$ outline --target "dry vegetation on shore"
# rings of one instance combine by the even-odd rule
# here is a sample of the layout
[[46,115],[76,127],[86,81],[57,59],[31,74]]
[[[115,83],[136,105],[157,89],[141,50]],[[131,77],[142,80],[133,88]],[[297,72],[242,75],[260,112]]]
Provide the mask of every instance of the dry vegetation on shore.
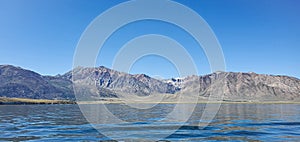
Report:
[[19,98],[12,98],[0,97],[0,104],[73,104],[76,102],[65,100],[53,100],[39,99],[35,99]]

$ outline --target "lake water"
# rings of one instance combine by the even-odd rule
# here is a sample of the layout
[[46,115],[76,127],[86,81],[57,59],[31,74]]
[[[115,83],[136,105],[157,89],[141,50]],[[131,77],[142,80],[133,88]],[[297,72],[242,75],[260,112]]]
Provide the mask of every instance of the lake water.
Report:
[[[222,104],[220,109],[217,115],[207,127],[203,128],[193,125],[185,125],[181,127],[174,133],[163,139],[166,141],[300,141],[300,104]],[[77,105],[0,105],[0,141],[20,141],[24,140],[35,141],[99,141],[112,140],[103,135],[90,124],[87,121]],[[155,138],[162,134],[166,134],[168,130],[181,125],[173,123],[154,125],[153,122],[163,118],[165,114],[169,112],[175,106],[170,104],[159,104],[155,110],[139,110],[139,112],[123,111],[124,106],[117,104],[108,104],[107,108],[117,110],[116,114],[131,122],[128,124],[104,124],[100,127],[106,127],[107,131],[120,136],[119,139],[126,141],[134,140],[138,141],[142,141],[141,136],[148,140]],[[204,105],[199,103],[194,114],[188,122],[194,122],[199,121],[199,116]],[[127,137],[122,137],[125,133]]]

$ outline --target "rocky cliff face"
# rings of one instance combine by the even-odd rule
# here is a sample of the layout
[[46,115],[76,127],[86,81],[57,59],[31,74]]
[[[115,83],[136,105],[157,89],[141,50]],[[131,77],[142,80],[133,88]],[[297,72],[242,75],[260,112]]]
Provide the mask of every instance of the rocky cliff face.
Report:
[[103,67],[103,66],[95,68],[77,68],[67,73],[63,75],[51,76],[43,76],[31,71],[9,65],[0,65],[0,96],[42,99],[75,99],[73,88],[73,85],[78,85],[75,90],[80,92],[80,94],[88,95],[92,94],[96,97],[106,97],[110,98],[119,97],[119,94],[126,95],[148,96],[154,94],[169,94],[174,95],[178,94],[191,95],[199,95],[204,98],[212,97],[218,100],[241,101],[247,101],[251,100],[258,101],[276,101],[280,100],[285,101],[289,100],[300,101],[300,80],[296,78],[285,76],[263,75],[251,73],[218,72],[203,76],[191,76],[180,79],[157,80],[146,75],[142,74],[133,75],[116,71]]

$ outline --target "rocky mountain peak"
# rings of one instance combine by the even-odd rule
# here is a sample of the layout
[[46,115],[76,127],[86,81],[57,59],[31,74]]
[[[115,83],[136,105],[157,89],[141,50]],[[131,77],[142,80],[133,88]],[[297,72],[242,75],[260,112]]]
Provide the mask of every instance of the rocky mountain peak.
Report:
[[86,92],[90,88],[95,97],[118,97],[118,94],[129,95],[147,96],[154,94],[171,94],[169,95],[183,94],[188,96],[198,94],[204,98],[206,98],[212,95],[222,95],[225,97],[220,99],[237,101],[252,100],[266,101],[275,100],[287,100],[300,101],[300,80],[296,78],[287,76],[258,74],[254,73],[232,72],[217,72],[202,76],[193,75],[183,78],[175,78],[160,80],[152,78],[144,74],[137,74],[133,75],[122,72],[119,72],[102,66],[98,67],[79,67],[62,75],[52,76],[43,76],[32,71],[9,65],[0,65],[0,96],[29,98],[50,99],[74,99],[73,86],[77,84]]

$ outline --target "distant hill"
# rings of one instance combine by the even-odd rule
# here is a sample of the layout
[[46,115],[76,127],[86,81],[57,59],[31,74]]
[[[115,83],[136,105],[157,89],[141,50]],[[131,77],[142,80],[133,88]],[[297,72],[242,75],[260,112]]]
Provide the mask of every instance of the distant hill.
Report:
[[74,97],[71,80],[65,79],[59,76],[43,76],[37,73],[17,67],[9,65],[0,65],[0,96],[3,97],[29,98],[34,99],[74,99]]
[[174,95],[183,94],[187,96],[199,95],[203,99],[213,96],[216,100],[235,101],[300,101],[300,80],[293,77],[284,76],[264,75],[253,73],[251,73],[218,72],[203,76],[196,76],[196,75],[183,78],[160,80],[152,78],[144,74],[133,75],[109,69],[102,66],[95,68],[87,68],[79,67],[62,75],[52,76],[44,76],[34,72],[10,65],[0,65],[0,97],[11,97],[37,99],[62,99],[75,100],[73,85],[79,85],[76,89],[83,93],[83,97],[88,96],[110,98],[117,98],[120,94],[124,95],[145,96],[150,96],[154,94],[165,94]]

